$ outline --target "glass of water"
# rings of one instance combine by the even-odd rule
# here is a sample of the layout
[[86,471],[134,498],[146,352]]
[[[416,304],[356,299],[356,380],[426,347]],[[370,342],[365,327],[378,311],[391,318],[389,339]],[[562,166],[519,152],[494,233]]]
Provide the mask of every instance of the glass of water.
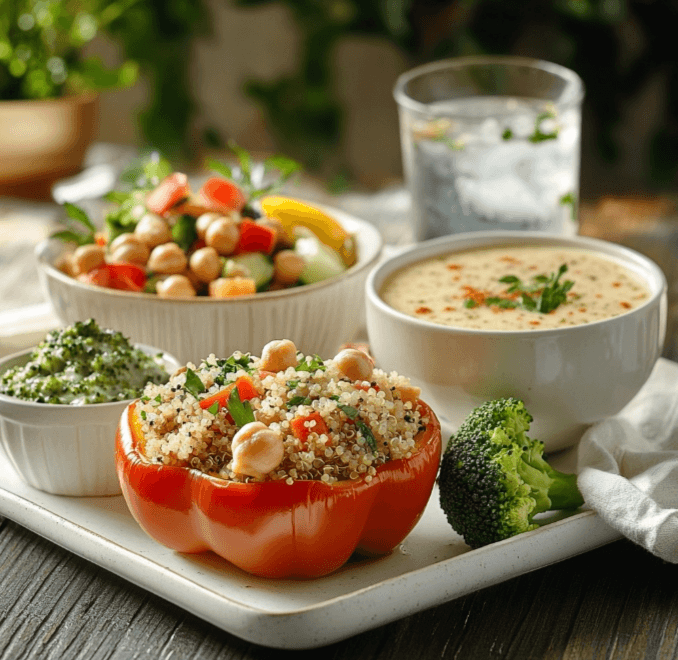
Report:
[[556,64],[528,58],[501,56],[480,56],[459,58],[436,62],[416,68],[400,76],[393,91],[399,111],[405,177],[412,196],[413,239],[422,240],[459,232],[498,229],[542,231],[555,234],[576,234],[577,228],[581,125],[581,105],[584,93],[583,83],[576,73]]

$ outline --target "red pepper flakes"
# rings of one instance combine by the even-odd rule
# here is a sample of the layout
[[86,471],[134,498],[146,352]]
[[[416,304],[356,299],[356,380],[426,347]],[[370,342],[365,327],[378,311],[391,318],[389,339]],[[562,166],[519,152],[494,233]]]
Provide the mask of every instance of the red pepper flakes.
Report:
[[463,268],[463,265],[457,264],[448,264],[447,267],[448,269],[453,270],[459,270]]
[[621,301],[620,304],[624,309],[629,309],[633,306],[631,304],[625,301]]
[[515,257],[507,255],[501,257],[499,257],[499,261],[502,261],[513,264],[522,264],[521,260],[520,260]]
[[446,306],[444,309],[444,311],[453,312],[451,311],[456,311],[456,308],[452,306]]
[[618,288],[622,286],[621,282],[616,282],[616,281],[612,283],[612,285],[613,287]]
[[530,321],[529,324],[534,326],[538,326],[542,324],[541,323],[540,321]]
[[430,313],[433,311],[429,308],[424,306],[420,307],[416,310],[417,315],[418,314],[423,314]]
[[585,307],[581,307],[577,310],[580,312],[585,313],[587,310],[587,308]]
[[464,298],[472,300],[477,306],[483,304],[487,295],[483,292],[470,286],[463,286],[464,294]]

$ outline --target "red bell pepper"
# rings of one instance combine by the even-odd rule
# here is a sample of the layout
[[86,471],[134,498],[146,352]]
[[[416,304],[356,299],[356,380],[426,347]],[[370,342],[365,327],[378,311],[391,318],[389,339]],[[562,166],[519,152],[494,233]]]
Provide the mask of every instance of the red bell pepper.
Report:
[[246,205],[246,199],[240,188],[234,183],[226,179],[218,177],[210,177],[201,187],[198,194],[198,200],[211,210],[223,212],[227,213],[231,211],[239,211]]
[[148,210],[159,215],[167,213],[170,209],[189,197],[190,193],[190,188],[187,176],[182,173],[176,172],[166,177],[153,191],[151,191],[146,199],[145,205]]
[[242,376],[223,389],[212,395],[200,401],[199,404],[202,409],[207,409],[217,401],[220,408],[226,406],[229,398],[234,387],[237,387],[239,396],[241,401],[249,400],[260,396],[254,385],[253,381],[247,376]]
[[135,519],[152,538],[178,552],[195,553],[211,550],[245,571],[261,576],[276,578],[315,578],[331,573],[344,564],[354,552],[369,555],[384,555],[399,545],[418,521],[429,499],[437,473],[441,454],[441,432],[438,420],[426,404],[418,402],[423,414],[429,417],[427,428],[418,435],[416,451],[411,458],[392,460],[378,467],[373,480],[340,481],[330,485],[320,481],[298,480],[290,485],[281,481],[238,483],[221,480],[191,469],[153,464],[139,453],[144,438],[132,403],[123,413],[116,436],[116,465],[124,497]]
[[240,234],[238,243],[235,250],[236,254],[255,252],[260,252],[270,254],[275,246],[277,238],[277,235],[275,231],[263,225],[258,224],[250,220],[245,219],[240,224]]

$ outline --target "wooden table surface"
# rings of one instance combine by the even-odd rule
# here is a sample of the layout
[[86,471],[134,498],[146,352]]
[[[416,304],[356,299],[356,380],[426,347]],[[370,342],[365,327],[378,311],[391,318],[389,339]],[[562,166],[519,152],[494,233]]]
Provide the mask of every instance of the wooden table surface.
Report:
[[[666,659],[678,657],[678,567],[664,562],[624,539],[576,557],[502,583],[319,650],[283,651],[262,647],[237,638],[60,547],[8,519],[0,518],[0,658],[11,660],[29,658],[71,659],[186,658],[242,660],[322,657],[335,660],[454,659],[512,658],[517,659]],[[33,204],[0,198],[0,311],[43,301],[32,261],[32,246],[47,233],[58,211],[52,204]]]

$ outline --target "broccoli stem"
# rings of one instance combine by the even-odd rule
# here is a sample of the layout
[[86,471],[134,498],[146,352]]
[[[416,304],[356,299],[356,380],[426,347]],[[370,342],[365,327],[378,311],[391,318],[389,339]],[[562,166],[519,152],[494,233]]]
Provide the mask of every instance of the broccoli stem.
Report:
[[551,468],[549,475],[554,480],[548,491],[548,496],[551,501],[551,509],[555,510],[566,509],[574,509],[584,505],[584,500],[577,486],[577,475],[573,474],[566,474],[558,471]]

